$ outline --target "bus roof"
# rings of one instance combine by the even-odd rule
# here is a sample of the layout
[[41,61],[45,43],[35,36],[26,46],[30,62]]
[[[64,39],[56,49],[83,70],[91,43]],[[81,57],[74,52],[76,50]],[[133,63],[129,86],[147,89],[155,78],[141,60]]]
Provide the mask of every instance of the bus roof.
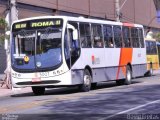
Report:
[[38,17],[32,17],[18,20],[13,22],[13,24],[19,22],[28,21],[29,20],[44,19],[55,18],[59,18],[63,19],[67,21],[77,21],[81,22],[96,23],[107,24],[118,25],[122,26],[135,27],[144,27],[142,25],[138,24],[129,23],[125,23],[113,21],[107,20],[93,19],[81,17],[76,17],[62,16],[40,16]]

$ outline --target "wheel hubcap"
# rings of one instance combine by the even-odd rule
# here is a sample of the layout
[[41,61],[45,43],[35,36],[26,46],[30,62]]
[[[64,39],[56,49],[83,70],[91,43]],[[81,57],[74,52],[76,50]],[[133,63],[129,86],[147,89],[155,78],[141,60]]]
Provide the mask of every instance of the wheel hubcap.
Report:
[[89,87],[90,85],[90,76],[89,75],[85,75],[84,78],[84,83],[86,87]]
[[130,82],[131,78],[131,74],[129,70],[127,73],[127,78]]

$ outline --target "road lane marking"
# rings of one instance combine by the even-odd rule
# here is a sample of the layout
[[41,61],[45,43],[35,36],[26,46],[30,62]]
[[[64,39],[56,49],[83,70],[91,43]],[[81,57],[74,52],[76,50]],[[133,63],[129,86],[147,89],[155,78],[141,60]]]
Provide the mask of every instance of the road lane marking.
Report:
[[152,104],[159,103],[160,103],[160,99],[158,100],[156,100],[151,102],[145,103],[147,104],[140,105],[136,107],[123,111],[117,113],[113,115],[111,115],[103,119],[99,119],[101,120],[104,120],[115,117],[118,115],[125,114],[131,111],[139,109],[147,106]]

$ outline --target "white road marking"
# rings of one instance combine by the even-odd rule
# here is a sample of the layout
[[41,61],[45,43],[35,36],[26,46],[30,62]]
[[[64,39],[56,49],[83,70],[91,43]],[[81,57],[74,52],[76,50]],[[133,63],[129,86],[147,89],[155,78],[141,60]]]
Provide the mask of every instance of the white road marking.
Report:
[[147,106],[152,104],[159,103],[160,103],[160,99],[158,100],[156,100],[151,102],[145,103],[147,104],[140,105],[136,107],[123,111],[117,113],[113,115],[111,115],[107,117],[103,118],[105,119],[99,119],[101,120],[105,120],[111,118],[112,118],[118,115],[127,113],[131,111],[139,109]]

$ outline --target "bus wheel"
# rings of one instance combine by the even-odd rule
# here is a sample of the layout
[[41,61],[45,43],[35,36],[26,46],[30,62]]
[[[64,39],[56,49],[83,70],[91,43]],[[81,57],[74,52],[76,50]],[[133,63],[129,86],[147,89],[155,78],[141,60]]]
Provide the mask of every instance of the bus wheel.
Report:
[[126,66],[126,77],[124,83],[124,84],[128,85],[131,84],[132,74],[131,68],[128,66]]
[[34,86],[33,85],[32,90],[35,95],[43,95],[45,91],[45,87]]
[[153,70],[152,63],[150,63],[150,69],[148,75],[151,76],[153,75]]
[[94,89],[92,90],[96,89],[97,85],[97,83],[92,83],[91,85],[91,89]]
[[124,79],[122,80],[116,80],[116,84],[119,86],[120,85],[124,85]]
[[80,85],[80,91],[84,92],[88,92],[91,88],[91,85],[92,77],[88,69],[85,69],[84,72],[83,79],[83,83],[84,84]]

